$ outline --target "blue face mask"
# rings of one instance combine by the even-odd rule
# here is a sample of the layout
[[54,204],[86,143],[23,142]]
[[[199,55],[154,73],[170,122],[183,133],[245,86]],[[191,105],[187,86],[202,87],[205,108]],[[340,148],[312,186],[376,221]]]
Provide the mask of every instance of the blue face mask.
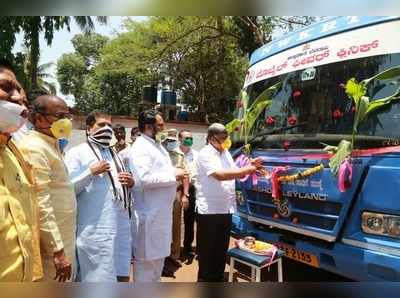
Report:
[[65,152],[64,151],[68,144],[68,140],[66,139],[58,139],[58,144],[61,152]]

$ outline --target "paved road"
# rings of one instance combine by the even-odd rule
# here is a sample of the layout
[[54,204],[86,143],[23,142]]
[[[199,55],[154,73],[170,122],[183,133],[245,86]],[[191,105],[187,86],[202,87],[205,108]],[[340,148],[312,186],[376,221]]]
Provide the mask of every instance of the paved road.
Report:
[[[301,263],[285,258],[283,260],[283,272],[284,282],[339,282],[352,281],[346,278],[326,271],[321,269],[311,267]],[[175,278],[169,277],[162,277],[162,282],[196,282],[197,278],[198,263],[195,257],[188,260],[184,260],[183,264],[181,268],[177,268],[172,265],[167,266],[172,270],[175,271]],[[234,282],[246,282],[250,281],[249,277],[251,274],[249,267],[241,264],[235,264]],[[261,281],[277,281],[277,273],[276,266],[272,265],[270,270],[268,273],[268,269],[263,269],[261,277]],[[226,280],[228,277],[229,265],[227,262],[225,269]],[[234,247],[234,239],[231,237],[230,247]]]

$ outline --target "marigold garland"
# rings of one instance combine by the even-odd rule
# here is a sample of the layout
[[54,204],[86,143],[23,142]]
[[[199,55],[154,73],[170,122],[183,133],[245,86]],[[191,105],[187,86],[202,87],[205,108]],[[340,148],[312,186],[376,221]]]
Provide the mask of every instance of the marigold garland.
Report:
[[292,175],[287,175],[278,177],[276,182],[272,181],[271,180],[272,188],[273,188],[272,192],[273,200],[277,207],[280,203],[281,192],[280,187],[281,183],[293,182],[297,180],[303,179],[316,173],[323,170],[324,168],[323,164],[314,167]]
[[324,169],[323,163],[319,165],[314,167],[295,174],[291,175],[282,176],[278,178],[279,182],[291,182],[305,178],[314,174]]

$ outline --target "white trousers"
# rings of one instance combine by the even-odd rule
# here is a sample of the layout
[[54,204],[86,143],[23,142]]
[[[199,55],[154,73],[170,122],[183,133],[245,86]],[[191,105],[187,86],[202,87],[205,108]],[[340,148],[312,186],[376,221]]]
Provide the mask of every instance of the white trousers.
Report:
[[134,282],[159,282],[161,277],[163,267],[165,258],[160,259],[148,261],[143,261],[135,260],[134,264],[133,275]]

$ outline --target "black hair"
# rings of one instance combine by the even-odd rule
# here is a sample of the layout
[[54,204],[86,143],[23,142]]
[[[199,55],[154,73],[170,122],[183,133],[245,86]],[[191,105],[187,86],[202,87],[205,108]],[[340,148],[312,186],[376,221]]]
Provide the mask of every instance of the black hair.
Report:
[[0,69],[1,67],[9,70],[15,73],[15,70],[13,64],[7,59],[3,57],[0,57]]
[[101,117],[108,117],[110,116],[106,113],[101,111],[94,111],[90,113],[89,113],[86,118],[86,126],[88,127],[92,127],[96,122],[96,118]]
[[191,133],[191,131],[187,129],[184,129],[180,130],[178,134],[178,138],[182,138],[182,134],[186,132]]
[[125,127],[124,126],[120,124],[117,124],[113,126],[113,130],[116,131],[117,130],[121,130],[125,131]]
[[156,122],[156,117],[157,115],[161,116],[162,115],[158,112],[152,109],[147,110],[143,111],[139,114],[138,123],[139,131],[143,133],[145,129],[145,125],[154,125]]
[[131,136],[135,134],[139,131],[139,128],[137,127],[133,127],[131,130],[130,135],[131,133]]

